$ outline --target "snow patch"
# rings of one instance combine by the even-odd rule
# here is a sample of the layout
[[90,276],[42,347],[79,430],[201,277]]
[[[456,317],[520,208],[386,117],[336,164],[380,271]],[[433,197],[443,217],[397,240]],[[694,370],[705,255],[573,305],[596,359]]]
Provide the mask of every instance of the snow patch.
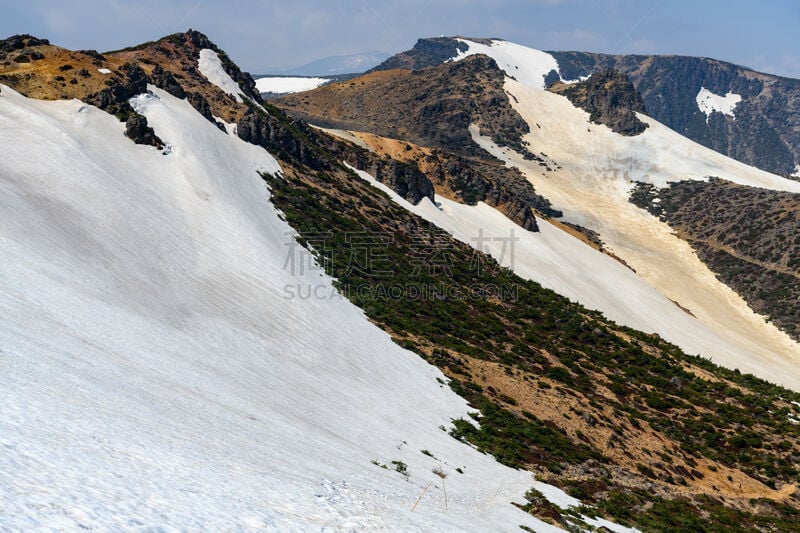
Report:
[[228,94],[234,97],[238,103],[244,102],[242,98],[243,94],[239,86],[224,69],[223,65],[218,55],[214,50],[208,49],[201,49],[198,64],[198,68],[203,75],[212,83]]
[[790,175],[793,177],[800,178],[800,165],[796,165],[795,170],[793,174]]
[[451,61],[457,61],[469,56],[477,54],[483,54],[493,58],[506,75],[515,79],[525,85],[537,89],[545,89],[545,77],[552,71],[560,72],[557,60],[551,55],[545,52],[502,40],[492,40],[490,45],[462,39],[457,39],[461,42],[467,44],[469,48],[465,51],[460,51]]
[[267,93],[284,94],[308,91],[316,88],[330,81],[330,78],[312,77],[279,77],[263,77],[255,80],[256,87],[260,93]]
[[716,111],[728,116],[735,120],[734,110],[738,104],[742,99],[741,95],[729,92],[723,96],[715,94],[701,86],[701,88],[696,97],[697,104],[700,111],[707,115],[706,122],[708,122],[712,113]]

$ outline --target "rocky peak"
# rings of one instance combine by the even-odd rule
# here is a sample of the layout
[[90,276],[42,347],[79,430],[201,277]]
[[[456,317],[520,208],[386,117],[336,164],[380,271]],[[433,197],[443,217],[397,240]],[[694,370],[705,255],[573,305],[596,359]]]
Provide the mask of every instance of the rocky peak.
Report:
[[11,52],[23,49],[27,47],[32,47],[46,45],[50,44],[47,39],[41,39],[28,34],[18,34],[10,37],[4,40],[0,40],[0,51],[5,52]]
[[587,80],[572,84],[556,83],[550,86],[551,91],[564,95],[576,106],[590,113],[590,120],[595,123],[606,125],[617,133],[628,136],[633,136],[641,133],[649,126],[636,116],[636,112],[645,113],[643,100],[629,79],[624,73],[611,69],[607,69],[602,71],[593,73]]
[[396,54],[368,72],[396,69],[417,70],[428,67],[439,65],[456,56],[459,52],[468,50],[468,46],[454,38],[441,37],[437,38],[427,38],[419,39],[412,49]]

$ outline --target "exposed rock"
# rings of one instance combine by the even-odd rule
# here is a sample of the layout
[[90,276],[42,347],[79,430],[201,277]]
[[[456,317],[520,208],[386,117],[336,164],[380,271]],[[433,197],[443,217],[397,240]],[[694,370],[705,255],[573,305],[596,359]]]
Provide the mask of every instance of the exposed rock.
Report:
[[105,60],[105,56],[97,51],[93,50],[89,49],[91,50],[79,50],[78,52],[82,54],[90,56],[99,61],[103,61]]
[[437,66],[454,57],[460,52],[468,50],[468,45],[453,38],[441,37],[439,38],[431,38],[419,39],[412,49],[395,55],[369,71],[370,72],[382,70],[399,69],[418,70],[426,67]]
[[46,39],[40,39],[28,34],[21,34],[12,36],[4,40],[0,40],[0,50],[7,52],[11,52],[29,47],[48,45],[51,43]]
[[404,198],[413,204],[418,204],[425,196],[434,202],[434,189],[433,185],[429,179],[415,167],[391,159],[381,161],[376,167],[374,176],[378,181],[385,184]]
[[125,135],[137,144],[150,145],[160,149],[164,147],[163,141],[157,136],[152,128],[148,126],[147,118],[137,113],[132,113],[126,122],[126,128]]
[[330,168],[330,162],[315,149],[312,144],[302,141],[302,135],[314,135],[305,124],[298,122],[292,124],[293,128],[289,127],[284,121],[272,116],[250,110],[237,124],[237,133],[240,138],[252,144],[264,147],[277,157],[296,161],[315,170],[324,170]]
[[603,124],[611,128],[614,132],[629,136],[639,135],[649,126],[636,116],[636,112],[645,113],[644,103],[632,84],[625,74],[612,70],[594,73],[586,80],[572,84],[554,83],[549,90],[563,95],[570,99],[574,105],[581,108],[590,113],[590,120],[595,123]]
[[85,101],[98,107],[103,110],[112,114],[121,114],[125,118],[132,112],[128,100],[134,96],[147,92],[147,77],[142,69],[137,65],[124,65],[121,69],[124,73],[124,79],[112,78],[107,81],[111,84],[108,88],[87,97]]
[[216,125],[218,124],[214,118],[208,102],[200,93],[194,92],[185,93],[189,103],[203,116],[208,120]]
[[[186,93],[182,87],[171,72],[165,71],[160,65],[156,65],[153,69],[150,75],[150,82],[174,96],[181,99],[186,97]],[[208,118],[210,118],[210,111]]]

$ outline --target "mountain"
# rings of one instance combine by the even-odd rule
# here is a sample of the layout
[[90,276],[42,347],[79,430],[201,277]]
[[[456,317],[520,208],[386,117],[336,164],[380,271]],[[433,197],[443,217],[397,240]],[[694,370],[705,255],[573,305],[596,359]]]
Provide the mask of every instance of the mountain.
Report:
[[[296,234],[271,205],[262,176],[281,172],[281,163],[263,149],[238,139],[230,123],[255,113],[267,117],[249,80],[203,35],[192,31],[124,51],[102,54],[68,51],[28,37],[0,42],[7,59],[0,98],[3,204],[1,285],[3,382],[0,528],[10,530],[100,528],[171,528],[292,530],[339,529],[447,530],[548,527],[513,506],[533,484],[530,474],[504,467],[438,429],[468,415],[466,403],[446,386],[441,373],[367,321],[360,309],[337,295],[333,280],[314,266],[311,255],[293,242]],[[145,118],[164,148],[136,144],[126,137],[126,124],[88,100]],[[148,83],[125,92],[133,70]],[[298,294],[309,289],[332,297],[312,300]],[[443,482],[447,474],[448,513],[444,513]],[[35,59],[30,63],[14,61],[23,53]]]
[[[702,263],[670,225],[630,202],[635,181],[663,189],[676,174],[703,184],[708,174],[795,199],[800,184],[747,166],[697,145],[637,111],[639,102],[624,75],[590,80],[572,96],[590,112],[544,87],[557,62],[547,53],[492,41],[458,41],[457,60],[419,71],[385,70],[266,103],[254,81],[205,36],[192,30],[124,50],[104,53],[65,50],[28,35],[0,41],[0,155],[3,213],[0,272],[0,362],[4,369],[0,470],[0,527],[13,530],[99,528],[452,531],[585,530],[797,531],[800,405],[795,343],[752,311]],[[634,135],[622,135],[605,124],[627,124],[632,117],[648,126]]]
[[642,97],[649,115],[678,132],[703,145],[753,166],[785,176],[797,174],[800,163],[800,81],[762,73],[740,66],[712,59],[675,56],[614,56],[573,52],[552,52],[563,72],[573,79],[587,75],[593,71],[610,68],[626,73]]
[[[456,60],[415,71],[379,69],[356,80],[278,99],[277,103],[299,117],[327,127],[366,131],[374,135],[403,138],[439,149],[478,153],[506,163],[506,170],[524,178],[558,212],[565,214],[563,221],[580,228],[585,237],[599,239],[604,250],[625,263],[680,308],[650,316],[649,303],[636,311],[620,313],[621,309],[631,309],[631,302],[614,302],[618,287],[606,285],[579,295],[579,300],[630,326],[658,333],[691,353],[702,353],[732,367],[742,367],[780,381],[788,378],[779,354],[786,354],[788,363],[800,354],[796,343],[751,310],[746,301],[717,279],[716,272],[697,259],[688,243],[628,203],[628,190],[636,181],[663,187],[667,182],[716,176],[744,186],[800,193],[800,184],[749,167],[701,147],[640,113],[636,121],[648,126],[633,136],[624,136],[603,126],[592,127],[593,116],[563,96],[545,90],[545,77],[552,76],[557,63],[550,54],[497,40],[493,45],[462,39]],[[615,114],[626,108],[629,117],[642,109],[641,99],[625,87],[625,79],[612,76],[570,85],[600,103],[614,102]],[[413,117],[426,117],[425,109],[417,108],[433,95],[436,120],[415,121]],[[499,98],[488,106],[477,87],[486,87],[490,79]],[[710,331],[687,334],[694,326],[684,325],[684,318],[696,318]],[[554,283],[544,269],[529,273],[539,282]],[[458,102],[458,113],[445,114],[450,97]],[[443,126],[447,136],[419,131]],[[593,299],[599,292],[611,295],[602,302]],[[458,70],[469,74],[461,82],[456,74]],[[438,187],[436,192],[449,197],[446,187]],[[776,316],[783,313],[780,304],[774,308]],[[749,353],[753,360],[736,354]]]
[[331,76],[364,72],[383,62],[391,54],[384,52],[376,51],[360,53],[325,57],[300,66],[286,69],[265,69],[271,74],[278,74],[290,76]]
[[[555,68],[565,80],[579,80],[593,73],[611,69],[627,75],[641,96],[648,115],[694,141],[750,165],[785,176],[800,175],[800,81],[759,72],[737,65],[709,58],[674,56],[616,55],[581,52],[547,51],[556,62]],[[386,60],[376,70],[399,68],[417,69],[438,64],[455,56],[465,47],[459,38],[419,39],[414,48]],[[492,40],[472,39],[485,44]]]

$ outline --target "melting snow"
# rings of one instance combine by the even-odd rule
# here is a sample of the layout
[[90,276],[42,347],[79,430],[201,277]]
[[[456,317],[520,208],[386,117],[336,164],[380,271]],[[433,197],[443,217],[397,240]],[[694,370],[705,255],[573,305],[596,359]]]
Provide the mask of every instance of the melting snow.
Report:
[[725,366],[752,373],[800,391],[800,345],[747,306],[743,299],[723,283],[704,265],[686,242],[677,237],[669,227],[628,201],[632,181],[643,181],[663,188],[669,182],[691,179],[702,180],[715,176],[745,185],[799,193],[800,183],[753,168],[695,143],[649,117],[638,115],[650,126],[643,134],[633,137],[619,135],[606,128],[588,128],[588,113],[575,107],[563,96],[531,88],[508,78],[504,87],[512,96],[511,104],[529,124],[531,132],[524,137],[535,152],[543,152],[562,168],[548,173],[535,162],[526,160],[512,150],[497,146],[473,128],[473,138],[488,151],[508,164],[520,168],[539,192],[565,213],[567,220],[598,231],[607,248],[631,266],[638,275],[667,297],[688,309],[713,335],[682,334],[677,322],[662,316],[661,326],[679,330],[677,336],[664,336],[690,353],[700,353]]
[[232,95],[238,102],[242,102],[242,92],[239,86],[224,69],[221,61],[218,55],[214,50],[208,49],[201,49],[198,66],[201,73],[212,83],[228,94]]
[[545,77],[553,70],[559,73],[559,64],[551,54],[506,41],[494,40],[488,45],[463,39],[457,39],[469,46],[467,51],[460,51],[452,60],[456,61],[475,54],[484,54],[494,59],[502,70],[509,76],[528,86],[539,89],[545,89]]
[[[591,309],[597,309],[616,322],[646,332],[654,332],[692,354],[699,353],[741,368],[749,361],[743,356],[758,348],[735,337],[728,338],[682,310],[629,268],[542,219],[538,219],[540,231],[536,233],[525,231],[497,210],[483,203],[470,207],[438,196],[436,206],[426,199],[414,206],[366,173],[359,171],[359,175],[384,191],[397,203],[453,234],[455,238],[490,254],[503,265],[511,268],[522,277],[533,280]],[[797,385],[797,369],[786,359],[778,371],[758,366],[758,372],[773,379]],[[507,237],[512,235],[518,240],[511,255]],[[655,237],[644,222],[645,232],[648,239]],[[655,219],[644,212],[642,218]]]
[[[124,138],[124,126],[112,116],[77,101],[30,101],[4,85],[0,94],[0,255],[0,369],[0,530],[152,530],[377,531],[513,531],[522,523],[538,531],[556,531],[513,506],[532,484],[531,474],[506,468],[437,429],[468,413],[467,403],[436,381],[444,375],[414,354],[400,348],[335,291],[331,280],[310,265],[311,255],[294,246],[294,233],[267,201],[268,191],[256,170],[279,172],[277,162],[265,151],[218,130],[187,103],[155,88],[132,101],[161,138],[175,148],[169,156]],[[428,482],[439,482],[431,470],[438,465],[452,474],[447,478],[448,511],[437,485],[431,487],[412,514],[409,510]],[[386,464],[396,459],[407,463],[411,479],[370,464],[373,459]],[[303,297],[295,288],[318,288],[322,298]],[[429,448],[441,462],[418,452]]]
[[306,91],[314,89],[328,82],[329,78],[311,77],[264,77],[255,80],[257,89],[261,93],[265,93],[286,94]]
[[730,92],[723,96],[715,94],[701,86],[701,88],[696,97],[696,101],[699,109],[707,115],[706,121],[707,123],[712,113],[716,111],[735,119],[734,110],[738,104],[742,99],[741,95]]

